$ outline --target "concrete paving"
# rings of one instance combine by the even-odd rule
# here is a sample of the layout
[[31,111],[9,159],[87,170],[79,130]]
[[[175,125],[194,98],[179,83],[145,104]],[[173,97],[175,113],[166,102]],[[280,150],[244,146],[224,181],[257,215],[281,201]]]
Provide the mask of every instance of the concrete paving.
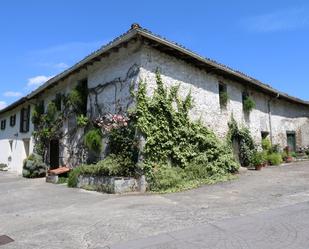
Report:
[[18,248],[58,248],[129,249],[133,248],[154,249],[203,248],[226,249],[243,248],[254,249],[309,248],[309,162],[305,162],[279,167],[269,167],[260,172],[249,171],[237,180],[218,184],[180,193],[161,195],[148,194],[144,195],[110,195],[68,188],[63,185],[46,184],[43,179],[28,180],[8,173],[0,172],[0,235],[8,235],[16,241],[0,247],[9,249]]

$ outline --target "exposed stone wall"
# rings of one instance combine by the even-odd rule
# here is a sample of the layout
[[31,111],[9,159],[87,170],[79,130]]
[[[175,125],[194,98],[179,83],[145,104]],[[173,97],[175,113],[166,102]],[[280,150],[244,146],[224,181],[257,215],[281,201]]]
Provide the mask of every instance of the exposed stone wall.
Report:
[[[49,102],[54,99],[57,93],[68,94],[80,80],[87,79],[89,91],[88,106],[88,116],[92,118],[109,113],[125,112],[135,103],[129,91],[137,89],[137,85],[140,80],[145,80],[148,85],[148,94],[152,94],[156,86],[155,79],[155,70],[159,68],[164,82],[168,87],[180,84],[180,94],[183,98],[191,91],[194,102],[194,106],[190,113],[192,120],[200,120],[220,137],[224,138],[228,130],[228,123],[233,115],[238,124],[249,127],[256,142],[260,144],[262,131],[270,132],[270,116],[272,126],[273,142],[278,143],[283,147],[287,145],[286,131],[295,131],[297,146],[309,146],[309,108],[280,99],[275,99],[263,93],[249,88],[241,84],[202,70],[193,65],[159,51],[135,41],[122,48],[112,52],[108,56],[61,81],[58,85],[41,93],[37,100],[43,99],[46,107]],[[22,173],[22,161],[26,158],[23,140],[30,140],[29,154],[33,151],[33,123],[30,124],[30,129],[28,133],[19,133],[20,111],[22,106],[18,106],[13,110],[0,116],[0,120],[5,118],[7,122],[5,131],[0,131],[0,163],[8,164],[10,170]],[[69,136],[64,136],[60,142],[60,163],[72,166],[76,165],[81,155],[80,145],[83,141],[83,129],[77,129],[75,117],[71,116],[63,120],[63,134],[74,133]],[[256,103],[256,108],[247,116],[243,113],[242,96],[242,91],[248,91]],[[219,99],[219,82],[226,84],[229,100],[226,109],[221,109]],[[9,116],[16,113],[16,124],[13,128],[9,126]],[[30,103],[32,108],[36,100],[32,99]],[[12,140],[12,150],[9,144]]]
[[137,42],[133,44],[129,44],[127,48],[121,48],[115,53],[98,63],[88,71],[89,102],[88,108],[91,116],[96,117],[96,116],[108,113],[113,113],[126,112],[129,107],[133,104],[133,99],[130,93],[130,87],[134,88],[137,82],[140,65],[140,43]]
[[[259,144],[261,141],[261,131],[270,132],[270,120],[268,102],[270,102],[272,131],[273,137],[273,142],[279,144],[284,148],[287,144],[286,131],[296,131],[297,146],[305,146],[309,145],[309,140],[308,136],[309,132],[309,108],[296,104],[290,103],[281,99],[277,100],[263,93],[247,87],[242,84],[229,80],[223,78],[214,74],[209,73],[183,61],[158,51],[149,47],[144,47],[142,51],[142,67],[140,71],[140,78],[148,83],[148,94],[152,94],[155,87],[155,72],[158,67],[164,82],[168,87],[175,85],[180,84],[180,94],[183,98],[191,91],[195,103],[190,115],[193,120],[200,120],[222,138],[226,135],[228,129],[228,123],[231,119],[232,114],[240,126],[245,126],[249,128],[255,140]],[[242,103],[242,91],[247,91],[252,97],[256,103],[256,108],[251,112],[249,116],[244,114]],[[226,110],[221,110],[219,100],[219,82],[226,83],[229,99]]]

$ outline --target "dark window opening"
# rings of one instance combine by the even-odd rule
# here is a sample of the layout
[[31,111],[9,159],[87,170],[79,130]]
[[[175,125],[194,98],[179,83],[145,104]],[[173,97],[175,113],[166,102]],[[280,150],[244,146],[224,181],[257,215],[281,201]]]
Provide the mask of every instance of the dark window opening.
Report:
[[62,105],[62,95],[59,93],[57,94],[56,95],[54,102],[56,106],[57,110],[57,111],[61,111]]
[[262,131],[261,134],[262,139],[268,138],[269,134],[269,132],[267,131]]
[[37,104],[36,108],[36,112],[37,111],[39,115],[41,115],[45,113],[45,109],[44,100],[42,100]]
[[6,120],[2,120],[1,123],[1,130],[5,130],[6,126]]
[[244,91],[243,93],[242,91],[242,103],[244,106],[245,102],[249,96],[248,92]]
[[10,117],[10,126],[13,127],[15,126],[16,122],[16,114],[11,116]]
[[227,86],[225,84],[221,83],[219,83],[219,96],[220,104],[220,108],[225,108],[227,107],[228,97],[227,90]]
[[29,131],[30,121],[30,106],[26,107],[21,109],[20,118],[20,132],[25,133]]

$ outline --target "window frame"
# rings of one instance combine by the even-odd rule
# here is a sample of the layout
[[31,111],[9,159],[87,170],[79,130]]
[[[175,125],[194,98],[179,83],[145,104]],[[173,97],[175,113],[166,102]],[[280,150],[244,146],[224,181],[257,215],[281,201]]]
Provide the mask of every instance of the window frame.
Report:
[[16,114],[12,115],[10,117],[10,126],[13,127],[16,125]]
[[227,89],[227,85],[224,83],[223,82],[219,82],[218,87],[219,99],[220,109],[223,110],[221,109],[226,109],[228,104],[228,99],[225,104],[224,102],[223,104],[221,97],[222,93],[226,93],[226,94],[228,93]]
[[2,130],[5,130],[6,128],[6,119],[4,119],[2,120],[1,121],[0,129]]
[[25,133],[29,132],[30,126],[30,104],[28,107],[24,107],[21,109],[20,116],[20,131],[21,133]]

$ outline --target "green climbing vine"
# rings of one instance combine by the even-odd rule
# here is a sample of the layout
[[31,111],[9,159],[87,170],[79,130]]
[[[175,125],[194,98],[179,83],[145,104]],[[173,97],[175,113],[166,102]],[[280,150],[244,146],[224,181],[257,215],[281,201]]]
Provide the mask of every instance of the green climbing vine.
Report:
[[232,118],[228,125],[229,126],[229,130],[227,136],[227,140],[231,147],[233,143],[233,142],[237,142],[239,146],[239,160],[241,165],[247,167],[251,165],[253,156],[256,152],[256,146],[248,128],[245,127],[239,128],[234,118],[232,116]]
[[157,86],[152,97],[148,97],[146,93],[146,83],[140,82],[136,97],[137,101],[137,108],[136,112],[137,122],[137,126],[146,139],[144,150],[144,161],[143,168],[150,183],[150,187],[154,190],[164,190],[181,186],[186,181],[196,181],[213,177],[226,175],[237,171],[238,165],[234,160],[231,149],[217,138],[214,133],[204,126],[199,122],[192,122],[189,118],[189,112],[193,104],[193,100],[190,92],[183,100],[178,96],[179,86],[175,86],[168,90],[164,87],[159,71],[156,75]]
[[[41,101],[36,104],[32,113],[32,122],[35,128],[33,134],[35,142],[34,152],[42,157],[44,162],[47,162],[48,151],[49,145],[51,140],[56,139],[60,139],[67,135],[63,133],[63,120],[73,115],[77,116],[76,117],[78,126],[83,127],[88,124],[88,118],[85,116],[87,111],[87,84],[84,82],[79,82],[76,86],[68,95],[61,94],[57,94],[54,100],[50,101],[47,105],[46,110],[45,110],[43,101]],[[74,131],[70,131],[71,134],[74,134]]]

